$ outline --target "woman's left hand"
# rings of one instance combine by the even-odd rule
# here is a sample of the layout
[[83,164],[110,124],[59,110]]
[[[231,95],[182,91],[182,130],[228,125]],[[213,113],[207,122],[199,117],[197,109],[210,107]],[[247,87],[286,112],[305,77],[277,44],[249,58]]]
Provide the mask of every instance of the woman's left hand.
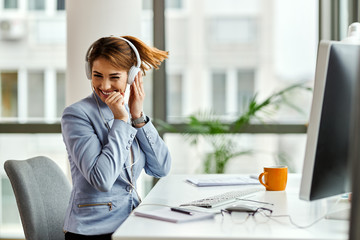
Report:
[[140,117],[143,110],[143,104],[145,97],[145,93],[143,85],[143,78],[142,73],[140,70],[139,72],[135,78],[135,79],[134,83],[130,86],[130,95],[128,104],[129,106],[131,115],[133,119],[139,118]]

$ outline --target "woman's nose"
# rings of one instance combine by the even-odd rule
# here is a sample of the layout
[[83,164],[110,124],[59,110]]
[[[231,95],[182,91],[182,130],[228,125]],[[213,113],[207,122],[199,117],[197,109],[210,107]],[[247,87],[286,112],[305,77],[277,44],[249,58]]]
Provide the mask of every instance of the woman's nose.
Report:
[[104,78],[101,84],[101,88],[104,90],[110,89],[111,87],[111,83],[109,79],[105,78],[105,80]]

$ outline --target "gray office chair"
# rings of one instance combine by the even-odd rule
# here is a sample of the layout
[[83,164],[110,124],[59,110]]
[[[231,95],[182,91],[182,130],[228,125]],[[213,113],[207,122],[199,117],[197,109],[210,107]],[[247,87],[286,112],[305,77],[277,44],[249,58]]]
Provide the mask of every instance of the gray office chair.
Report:
[[10,180],[16,199],[26,239],[29,240],[64,240],[63,226],[66,210],[69,201],[71,189],[70,183],[56,163],[47,157],[40,156],[24,160],[7,160],[3,166]]

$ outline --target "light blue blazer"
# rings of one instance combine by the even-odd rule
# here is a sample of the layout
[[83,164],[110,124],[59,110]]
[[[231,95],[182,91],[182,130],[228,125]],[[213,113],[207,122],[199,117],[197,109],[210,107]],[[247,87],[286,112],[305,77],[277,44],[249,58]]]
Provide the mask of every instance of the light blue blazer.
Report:
[[[150,120],[141,128],[135,128],[129,123],[114,118],[112,112],[104,102],[94,93],[86,98],[69,106],[64,110],[61,122],[63,139],[67,149],[71,172],[73,187],[64,225],[64,231],[86,235],[94,235],[112,233],[117,229],[139,203],[138,197],[129,182],[136,186],[136,182],[143,168],[147,174],[159,178],[167,175],[170,169],[171,159],[168,149]],[[131,167],[130,148],[132,149],[134,165]],[[103,120],[111,127],[109,132]],[[94,98],[98,98],[98,105]]]

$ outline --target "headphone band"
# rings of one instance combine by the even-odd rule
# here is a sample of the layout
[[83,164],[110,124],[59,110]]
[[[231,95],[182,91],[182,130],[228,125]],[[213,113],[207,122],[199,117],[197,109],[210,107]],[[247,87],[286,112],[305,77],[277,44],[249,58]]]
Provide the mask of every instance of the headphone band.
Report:
[[[122,37],[113,36],[109,36],[112,37],[117,38],[122,40],[126,42],[132,49],[136,56],[137,61],[136,66],[138,68],[140,68],[141,64],[141,61],[139,53],[137,49],[133,44],[132,42]],[[93,43],[89,49],[88,49],[86,53],[85,60],[87,63],[89,60],[89,56],[93,48]]]
[[[138,72],[142,70],[140,69],[141,63],[141,61],[139,53],[137,49],[132,42],[122,37],[113,36],[109,36],[112,37],[117,38],[122,40],[126,42],[130,47],[132,49],[136,56],[136,65],[132,66],[129,71],[128,74],[128,79],[127,83],[131,85],[133,82]],[[91,80],[91,69],[89,60],[89,56],[91,53],[93,49],[93,43],[89,48],[86,53],[85,60],[86,65],[85,66],[86,74],[89,80]]]
[[[137,62],[136,67],[139,68],[140,68],[141,65],[141,61],[139,53],[137,49],[133,44],[132,42],[122,37],[115,37],[121,39],[128,43],[129,45],[132,49],[136,56]],[[110,36],[113,37],[115,36]]]

